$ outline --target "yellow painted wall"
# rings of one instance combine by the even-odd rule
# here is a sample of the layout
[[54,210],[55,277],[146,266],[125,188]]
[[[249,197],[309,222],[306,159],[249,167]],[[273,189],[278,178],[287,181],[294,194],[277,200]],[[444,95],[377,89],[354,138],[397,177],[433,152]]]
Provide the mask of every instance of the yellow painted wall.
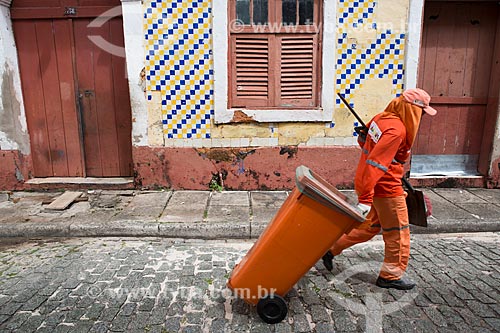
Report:
[[[356,139],[353,129],[357,122],[344,105],[337,101],[332,121],[328,123],[243,123],[216,125],[214,121],[214,103],[213,60],[211,56],[212,39],[209,33],[212,24],[210,2],[205,0],[197,2],[185,1],[181,5],[173,1],[148,0],[144,2],[145,17],[144,22],[146,57],[146,75],[148,102],[148,139],[150,145],[226,147],[236,146],[313,145],[355,145]],[[337,5],[337,48],[335,61],[329,65],[336,68],[336,82],[332,93],[341,92],[351,102],[358,113],[366,122],[377,113],[382,111],[389,101],[403,91],[406,36],[409,0],[390,0],[368,1],[338,0]]]

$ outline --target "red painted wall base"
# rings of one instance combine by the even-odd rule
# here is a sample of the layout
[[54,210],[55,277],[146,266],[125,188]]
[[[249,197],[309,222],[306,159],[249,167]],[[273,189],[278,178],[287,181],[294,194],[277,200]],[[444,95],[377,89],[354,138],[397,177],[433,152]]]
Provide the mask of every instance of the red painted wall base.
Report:
[[24,181],[29,179],[31,177],[32,169],[32,164],[31,155],[24,155],[18,151],[10,150],[0,150],[0,190],[21,190],[25,189]]
[[165,187],[175,189],[209,190],[212,179],[227,190],[265,190],[292,189],[295,185],[295,168],[300,165],[306,165],[334,185],[340,188],[352,188],[354,174],[360,153],[359,148],[353,147],[324,148],[314,147],[303,147],[245,148],[213,148],[209,149],[181,148],[164,148],[134,147],[133,151],[134,167],[136,174],[137,187],[153,188],[158,187]]
[[495,159],[492,164],[492,169],[486,185],[487,185],[487,188],[500,188],[500,158]]
[[[184,189],[191,190],[207,190],[221,186],[226,190],[289,190],[295,187],[295,168],[300,165],[306,165],[337,188],[352,188],[354,175],[360,152],[358,147],[274,147],[264,148],[173,148],[133,147],[135,189],[149,189],[166,188],[176,190]],[[32,178],[33,170],[31,156],[22,154],[18,151],[0,151],[0,190],[40,190],[40,187],[26,185],[24,181]],[[488,179],[448,178],[414,179],[410,181],[417,187],[477,187],[500,188],[500,158],[493,163],[493,169]],[[44,186],[44,190],[60,188],[62,186]]]

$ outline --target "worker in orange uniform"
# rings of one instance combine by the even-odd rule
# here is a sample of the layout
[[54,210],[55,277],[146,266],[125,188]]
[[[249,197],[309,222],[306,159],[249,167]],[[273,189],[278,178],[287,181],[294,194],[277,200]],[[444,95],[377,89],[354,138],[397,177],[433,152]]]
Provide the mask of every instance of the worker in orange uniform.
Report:
[[394,288],[404,290],[412,289],[416,284],[410,280],[403,277],[408,264],[410,248],[410,236],[408,212],[405,200],[406,196],[402,186],[403,164],[407,161],[418,130],[422,115],[426,113],[433,116],[438,112],[430,106],[430,95],[422,89],[408,89],[401,96],[392,100],[383,112],[376,115],[360,132],[358,142],[361,147],[362,151],[355,177],[355,189],[359,200],[358,208],[365,218],[365,222],[361,226],[342,236],[323,257],[324,266],[331,271],[333,267],[333,257],[337,255],[350,246],[370,240],[382,230],[385,247],[385,257],[376,285],[383,288]]

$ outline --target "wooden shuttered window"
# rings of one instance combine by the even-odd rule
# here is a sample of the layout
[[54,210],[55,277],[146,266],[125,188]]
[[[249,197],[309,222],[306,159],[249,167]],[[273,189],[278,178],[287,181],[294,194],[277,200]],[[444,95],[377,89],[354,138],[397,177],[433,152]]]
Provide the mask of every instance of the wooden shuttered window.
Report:
[[251,108],[255,107],[278,108],[309,108],[317,106],[317,47],[317,34],[264,34],[235,34],[231,36],[231,47],[232,51],[231,62],[231,107]]
[[320,47],[321,43],[321,24],[322,0],[228,0],[230,25],[228,23],[229,39],[229,104],[230,108],[283,109],[314,109],[319,107],[319,82],[321,82],[319,66],[321,59]]
[[255,35],[245,35],[239,34],[232,36],[232,85],[232,97],[233,105],[237,107],[252,107],[269,106],[271,100],[269,78],[271,58],[270,55],[270,36],[265,34]]
[[279,37],[279,45],[281,49],[279,63],[279,86],[277,90],[279,93],[278,105],[285,107],[312,107],[316,106],[316,91],[317,51],[316,35],[287,35]]

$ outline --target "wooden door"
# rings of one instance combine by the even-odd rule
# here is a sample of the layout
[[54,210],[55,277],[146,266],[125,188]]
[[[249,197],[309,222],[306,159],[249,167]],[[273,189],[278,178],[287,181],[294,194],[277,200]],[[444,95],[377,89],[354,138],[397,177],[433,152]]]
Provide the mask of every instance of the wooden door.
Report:
[[100,48],[91,41],[88,36],[100,36],[113,45],[123,47],[124,43],[121,18],[113,18],[98,28],[90,29],[86,26],[92,21],[88,19],[74,20],[75,49],[76,59],[76,73],[78,80],[79,105],[81,110],[84,152],[87,176],[105,177],[114,176],[131,176],[131,115],[125,59]]
[[464,161],[473,161],[475,170],[481,149],[488,100],[491,69],[499,7],[496,2],[429,2],[425,3],[424,20],[418,86],[429,92],[433,106],[439,111],[435,117],[424,117],[413,151],[412,172],[414,168],[413,161],[421,155],[431,155],[424,163],[439,163],[442,157],[454,157]]
[[[77,18],[21,19],[14,17],[13,26],[18,50],[22,84],[34,165],[34,176],[39,177],[57,176],[62,177],[79,177],[86,176],[107,177],[132,175],[131,139],[131,112],[127,78],[124,58],[114,55],[98,47],[89,40],[89,36],[100,36],[110,43],[120,47],[124,46],[122,21],[119,17],[108,20],[99,28],[87,27],[94,18]],[[36,11],[17,11],[15,15],[35,15]]]
[[76,176],[80,177],[85,175],[85,167],[81,147],[79,117],[75,93],[77,88],[73,71],[71,20],[22,20],[13,22],[13,28],[16,40],[20,67],[24,101],[30,137],[34,171],[36,177],[58,176],[59,177]]

